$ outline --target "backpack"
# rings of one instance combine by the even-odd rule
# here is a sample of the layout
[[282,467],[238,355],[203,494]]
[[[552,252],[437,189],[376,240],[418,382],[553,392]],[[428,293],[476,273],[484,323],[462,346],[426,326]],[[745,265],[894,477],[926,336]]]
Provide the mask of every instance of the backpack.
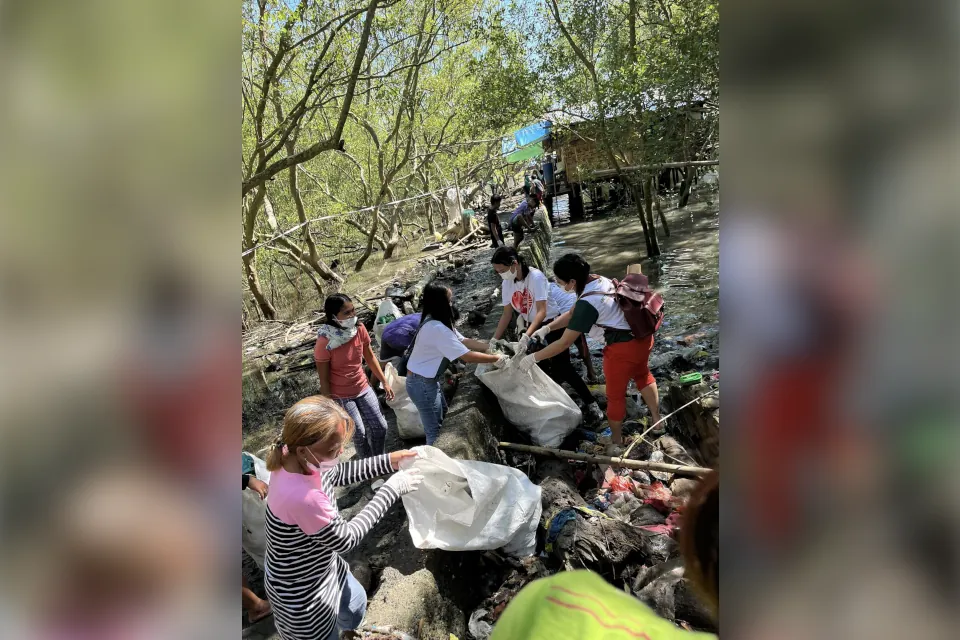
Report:
[[650,289],[648,278],[641,274],[627,274],[622,280],[611,279],[615,288],[615,293],[592,292],[581,296],[602,295],[612,295],[616,297],[617,304],[623,313],[634,337],[638,339],[647,337],[658,331],[664,316],[662,295]]

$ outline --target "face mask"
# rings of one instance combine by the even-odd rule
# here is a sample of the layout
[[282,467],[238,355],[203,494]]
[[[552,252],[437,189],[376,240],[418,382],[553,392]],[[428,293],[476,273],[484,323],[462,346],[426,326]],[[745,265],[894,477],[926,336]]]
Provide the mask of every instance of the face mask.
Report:
[[343,320],[339,320],[340,324],[345,328],[349,329],[355,327],[357,323],[357,317],[356,316]]
[[308,460],[307,465],[313,474],[322,474],[335,468],[338,464],[338,460],[320,461],[315,457],[313,453],[307,450],[310,454],[310,457],[313,458],[313,462]]
[[561,285],[562,288],[564,292],[569,293],[575,293],[576,289],[575,284],[572,280],[569,284],[570,288],[568,290],[566,285]]
[[500,273],[500,277],[505,281],[514,281],[515,277],[512,270],[508,270]]

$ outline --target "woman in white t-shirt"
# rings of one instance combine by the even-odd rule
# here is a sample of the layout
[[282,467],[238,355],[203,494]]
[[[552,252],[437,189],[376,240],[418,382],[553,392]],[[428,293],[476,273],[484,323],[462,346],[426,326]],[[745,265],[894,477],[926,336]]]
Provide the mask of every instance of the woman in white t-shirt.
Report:
[[459,359],[465,362],[494,364],[498,368],[507,363],[506,357],[485,353],[489,347],[487,343],[466,338],[455,329],[454,323],[459,315],[452,304],[453,294],[449,287],[431,283],[424,288],[422,300],[422,321],[413,341],[413,346],[407,365],[406,387],[408,394],[418,410],[428,445],[432,445],[439,435],[447,407],[442,387],[442,376],[448,362]]
[[[501,247],[495,251],[491,260],[494,269],[503,280],[502,291],[503,312],[494,336],[494,341],[500,340],[509,326],[515,311],[526,321],[526,328],[519,341],[521,349],[528,348],[534,334],[540,328],[571,308],[575,300],[553,283],[538,269],[527,266],[523,257],[512,247]],[[584,408],[587,424],[596,424],[603,420],[603,414],[585,381],[578,375],[571,362],[569,349],[565,349],[543,366],[543,371],[559,384],[565,382],[569,384],[585,404]],[[562,328],[545,335],[544,343],[551,344],[563,335]]]
[[642,398],[650,410],[652,425],[660,420],[657,383],[650,371],[648,361],[654,340],[654,334],[643,338],[635,338],[613,295],[615,288],[610,279],[590,274],[590,265],[580,256],[572,253],[563,256],[554,263],[555,280],[564,290],[577,292],[578,299],[573,308],[539,330],[538,337],[563,329],[561,338],[546,348],[528,356],[520,363],[520,369],[528,372],[533,365],[555,357],[565,351],[583,333],[604,341],[603,366],[608,401],[607,414],[614,444],[622,444],[622,424],[626,414],[626,390],[630,379],[634,380]]

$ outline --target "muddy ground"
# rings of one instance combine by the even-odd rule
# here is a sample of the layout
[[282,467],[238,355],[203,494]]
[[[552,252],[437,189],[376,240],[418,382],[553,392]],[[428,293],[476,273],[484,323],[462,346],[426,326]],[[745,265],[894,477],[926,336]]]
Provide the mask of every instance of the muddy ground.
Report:
[[[345,557],[370,597],[369,617],[378,624],[390,624],[418,638],[471,637],[466,628],[467,618],[516,571],[516,567],[497,553],[448,553],[419,550],[412,546],[403,509],[396,504],[356,549]],[[685,210],[666,209],[672,237],[661,236],[662,256],[642,261],[644,271],[664,293],[667,315],[655,343],[651,367],[661,389],[663,415],[670,411],[669,385],[683,372],[698,371],[715,384],[719,377],[718,274],[718,241],[719,201],[715,190],[695,193]],[[275,343],[286,344],[284,353],[266,355],[272,348],[262,344],[266,329],[245,336],[245,370],[243,408],[244,450],[255,452],[273,439],[284,410],[297,399],[318,392],[312,360],[312,324],[268,328]],[[627,212],[612,212],[554,230],[551,262],[565,251],[580,251],[588,260],[596,273],[618,278],[644,251],[641,223]],[[480,248],[460,256],[460,267],[451,261],[436,280],[453,287],[463,318],[458,328],[469,337],[490,338],[500,316],[499,279],[488,264],[493,248]],[[373,495],[368,483],[338,490],[338,504],[345,519],[352,518]],[[423,444],[423,440],[400,440],[393,411],[383,407],[389,425],[387,444],[389,451]],[[271,619],[244,630],[244,638],[275,638]],[[647,408],[636,405],[625,432],[640,430]],[[247,557],[243,565],[256,590],[262,590],[262,576]],[[503,439],[524,442],[510,424],[504,424]],[[601,372],[600,345],[591,345],[597,372]],[[353,456],[352,445],[345,455]]]

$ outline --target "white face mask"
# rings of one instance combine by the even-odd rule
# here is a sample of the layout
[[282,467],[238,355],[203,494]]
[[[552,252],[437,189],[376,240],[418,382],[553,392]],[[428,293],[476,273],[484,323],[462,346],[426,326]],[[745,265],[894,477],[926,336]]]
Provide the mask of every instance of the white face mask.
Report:
[[513,269],[507,269],[509,270],[499,273],[500,277],[505,281],[512,281],[516,278],[512,270]]
[[345,328],[349,329],[355,327],[357,323],[357,317],[356,316],[343,320],[339,320],[339,323]]
[[[575,293],[576,289],[575,286],[575,282],[571,281],[568,285],[560,285],[564,292],[569,293]],[[570,288],[568,290],[567,287],[569,284]]]

